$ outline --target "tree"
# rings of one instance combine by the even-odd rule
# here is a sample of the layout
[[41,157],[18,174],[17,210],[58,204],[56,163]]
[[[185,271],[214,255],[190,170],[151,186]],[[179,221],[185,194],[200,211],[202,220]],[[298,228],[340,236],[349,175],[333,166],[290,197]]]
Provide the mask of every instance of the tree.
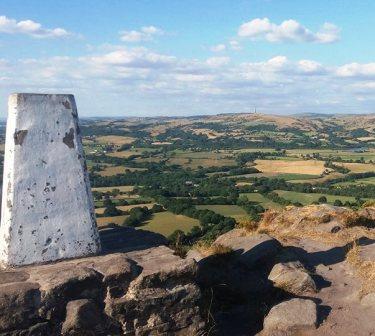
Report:
[[154,213],[163,212],[164,210],[163,206],[159,204],[154,204],[152,208],[151,207],[151,212]]
[[343,206],[343,204],[341,200],[337,199],[334,201],[334,206]]
[[105,217],[109,217],[118,216],[122,214],[122,211],[118,209],[117,208],[113,202],[109,199],[107,200],[105,200],[104,205],[105,203],[106,207],[104,211],[104,215]]
[[327,198],[325,196],[321,196],[320,198],[319,196],[318,202],[322,204],[323,203],[327,203]]

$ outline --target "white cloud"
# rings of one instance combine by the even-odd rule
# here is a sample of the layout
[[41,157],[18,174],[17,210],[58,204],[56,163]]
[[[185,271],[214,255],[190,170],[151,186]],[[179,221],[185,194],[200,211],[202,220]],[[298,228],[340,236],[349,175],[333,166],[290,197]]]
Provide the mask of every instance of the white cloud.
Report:
[[311,31],[298,22],[292,19],[283,21],[280,25],[273,23],[267,18],[257,18],[240,25],[238,32],[238,36],[255,40],[265,40],[269,42],[311,42],[324,44],[338,41],[340,31],[338,27],[331,23],[325,23],[318,32],[315,33]]
[[205,60],[181,59],[171,55],[160,53],[144,48],[133,48],[115,46],[111,48],[98,49],[80,57],[53,57],[41,59],[5,60],[0,59],[0,99],[13,91],[58,92],[72,92],[76,94],[81,113],[96,115],[108,115],[109,111],[118,114],[123,112],[127,115],[160,114],[195,114],[247,111],[250,106],[259,106],[262,112],[282,113],[313,112],[372,112],[375,89],[374,79],[363,74],[371,73],[373,64],[348,64],[337,67],[324,65],[312,60],[305,59],[295,61],[281,55],[257,62],[251,61],[237,64],[226,57],[212,57]]
[[318,74],[324,73],[325,71],[324,67],[319,63],[315,61],[309,60],[300,60],[297,64],[298,69],[303,73]]
[[154,26],[144,26],[138,31],[134,30],[128,31],[120,31],[120,39],[125,42],[134,42],[147,41],[152,40],[154,36],[159,35],[163,35],[164,31]]
[[342,66],[337,69],[337,75],[341,77],[352,77],[375,78],[375,63],[360,64],[358,63],[351,63]]
[[242,49],[242,48],[239,43],[239,42],[235,40],[231,40],[230,42],[229,40],[229,45],[231,49],[237,51]]
[[107,65],[128,67],[137,68],[164,67],[172,64],[176,61],[175,57],[152,52],[145,48],[137,48],[127,49],[123,49],[114,51],[101,55],[95,56],[89,58],[93,64],[98,65]]
[[224,44],[218,44],[216,45],[211,47],[210,50],[214,52],[220,52],[226,50],[226,45]]
[[31,20],[16,21],[15,19],[11,19],[4,16],[0,16],[0,33],[15,34],[23,34],[31,36],[35,38],[58,38],[67,37],[73,34],[62,28],[56,28],[50,29],[44,28],[41,24]]
[[219,67],[225,65],[229,63],[230,59],[229,57],[211,57],[206,60],[207,65],[209,65],[211,67]]

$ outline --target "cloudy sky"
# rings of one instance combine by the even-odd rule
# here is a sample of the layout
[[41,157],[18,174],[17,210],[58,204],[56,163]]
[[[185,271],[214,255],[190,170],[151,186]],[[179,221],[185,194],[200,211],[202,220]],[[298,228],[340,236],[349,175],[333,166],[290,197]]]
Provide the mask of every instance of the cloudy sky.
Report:
[[0,0],[0,117],[6,117],[7,96],[13,92],[75,93],[80,116],[139,116],[212,114],[234,112],[251,112],[256,107],[259,112],[281,114],[304,113],[375,113],[375,1],[331,0],[302,1],[298,0],[184,0],[53,0]]

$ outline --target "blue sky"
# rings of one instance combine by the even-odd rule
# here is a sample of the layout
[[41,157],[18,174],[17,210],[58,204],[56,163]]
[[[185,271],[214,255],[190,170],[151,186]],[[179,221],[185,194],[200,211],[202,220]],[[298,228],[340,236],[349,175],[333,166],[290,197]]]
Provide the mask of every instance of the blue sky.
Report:
[[87,0],[75,1],[1,0],[0,8],[0,116],[6,116],[6,97],[12,92],[67,92],[75,94],[80,114],[84,116],[137,116],[209,114],[252,111],[256,107],[260,112],[282,114],[313,112],[320,113],[375,113],[375,35],[372,28],[375,21],[375,1],[292,1],[270,0],[226,1],[153,1]]

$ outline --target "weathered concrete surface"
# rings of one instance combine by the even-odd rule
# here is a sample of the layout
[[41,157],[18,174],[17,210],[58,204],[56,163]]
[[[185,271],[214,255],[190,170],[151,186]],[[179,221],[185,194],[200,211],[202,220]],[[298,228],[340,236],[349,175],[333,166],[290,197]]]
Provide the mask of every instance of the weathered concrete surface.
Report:
[[195,282],[196,263],[192,259],[186,260],[176,256],[172,250],[164,246],[159,246],[147,249],[124,253],[118,253],[68,260],[47,264],[21,267],[14,270],[0,270],[0,335],[14,336],[25,335],[80,335],[199,335],[204,325],[199,310],[200,291]]
[[3,187],[2,212],[0,231],[0,262],[2,266],[17,266],[95,254],[100,250],[100,243],[95,221],[93,201],[84,157],[75,101],[73,95],[17,94],[12,94],[9,99],[9,109],[6,134]]

